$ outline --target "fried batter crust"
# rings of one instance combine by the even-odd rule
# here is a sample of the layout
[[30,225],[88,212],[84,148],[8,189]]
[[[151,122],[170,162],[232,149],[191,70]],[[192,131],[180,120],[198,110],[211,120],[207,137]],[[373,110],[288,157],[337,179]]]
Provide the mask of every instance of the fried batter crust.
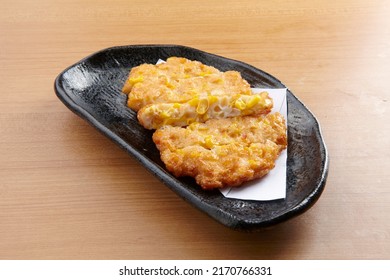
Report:
[[153,133],[153,140],[160,152],[162,161],[166,164],[167,169],[177,177],[184,176],[194,177],[197,183],[204,189],[222,188],[227,186],[234,187],[239,186],[244,182],[263,177],[274,167],[275,162],[281,151],[287,147],[287,140],[285,120],[281,114],[277,113],[259,116],[246,116],[222,119],[211,119],[204,123],[194,123],[185,128],[168,126],[164,126]]
[[182,103],[188,101],[196,96],[200,96],[209,94],[213,95],[230,94],[252,94],[249,83],[242,78],[240,73],[236,71],[231,71],[221,72],[214,67],[205,65],[198,61],[194,61],[180,57],[169,57],[166,62],[157,65],[149,64],[143,64],[133,68],[130,72],[129,76],[122,89],[123,93],[128,94],[128,106],[136,111],[149,104],[162,103]]

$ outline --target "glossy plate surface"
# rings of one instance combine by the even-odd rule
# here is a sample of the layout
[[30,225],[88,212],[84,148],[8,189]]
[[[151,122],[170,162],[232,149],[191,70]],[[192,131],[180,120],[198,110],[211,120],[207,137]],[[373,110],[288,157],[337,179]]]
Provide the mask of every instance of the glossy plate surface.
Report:
[[68,108],[88,122],[134,157],[167,186],[185,200],[226,226],[236,229],[251,230],[276,224],[302,213],[312,206],[321,194],[324,188],[328,171],[328,155],[317,120],[309,110],[288,90],[287,94],[288,114],[288,137],[287,188],[286,199],[263,202],[227,199],[218,191],[204,191],[190,178],[176,178],[167,172],[160,158],[159,153],[152,140],[152,133],[140,126],[134,112],[126,106],[126,96],[120,92],[131,68],[143,63],[156,63],[158,59],[166,59],[172,56],[178,56],[200,61],[205,64],[213,66],[222,71],[233,70],[239,71],[252,87],[282,88],[286,87],[279,80],[260,70],[247,64],[184,46],[170,45],[137,45],[108,48],[93,54],[64,70],[55,80],[55,91],[58,97]]

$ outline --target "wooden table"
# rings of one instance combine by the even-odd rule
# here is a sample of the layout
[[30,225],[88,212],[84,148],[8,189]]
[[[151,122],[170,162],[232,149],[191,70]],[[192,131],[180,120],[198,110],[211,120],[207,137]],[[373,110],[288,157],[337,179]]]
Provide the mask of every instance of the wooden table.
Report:
[[[389,125],[390,51],[390,6],[386,0],[294,1],[159,1],[45,0],[37,1],[1,0],[0,23],[0,259],[390,259],[390,139]],[[188,204],[167,188],[134,159],[66,108],[57,98],[53,89],[54,79],[63,69],[93,52],[110,46],[153,43],[185,45],[249,63],[277,77],[297,95],[319,119],[330,156],[330,171],[325,191],[318,202],[306,213],[274,227],[250,233],[234,231],[221,225]]]

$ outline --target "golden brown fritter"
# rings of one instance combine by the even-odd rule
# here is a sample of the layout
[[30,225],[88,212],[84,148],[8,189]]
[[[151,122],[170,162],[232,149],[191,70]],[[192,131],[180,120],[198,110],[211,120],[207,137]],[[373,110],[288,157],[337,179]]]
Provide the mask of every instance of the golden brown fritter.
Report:
[[277,113],[259,116],[246,116],[222,119],[211,119],[204,123],[193,123],[185,128],[169,126],[164,126],[153,133],[153,140],[160,152],[162,161],[166,164],[167,169],[176,176],[190,176],[195,178],[197,183],[204,189],[220,188],[228,186],[235,187],[247,181],[262,177],[268,173],[275,165],[275,161],[282,150],[286,148],[287,141],[285,120],[281,114]]
[[128,106],[136,111],[149,104],[164,103],[184,103],[196,97],[203,98],[211,95],[215,96],[222,95],[232,95],[237,94],[248,95],[252,94],[249,83],[242,78],[240,73],[236,71],[231,71],[221,72],[214,67],[205,65],[198,61],[192,61],[185,58],[177,57],[169,57],[166,62],[157,65],[149,64],[143,64],[131,69],[129,76],[122,89],[123,93],[128,94]]
[[137,116],[140,123],[147,129],[157,129],[164,125],[181,126],[186,126],[194,122],[205,122],[209,119],[217,119],[240,116],[265,114],[270,112],[273,106],[273,102],[266,91],[258,94],[248,95],[235,94],[237,95],[206,96],[202,98],[196,97],[184,103],[164,103],[150,104],[143,107],[139,110]]

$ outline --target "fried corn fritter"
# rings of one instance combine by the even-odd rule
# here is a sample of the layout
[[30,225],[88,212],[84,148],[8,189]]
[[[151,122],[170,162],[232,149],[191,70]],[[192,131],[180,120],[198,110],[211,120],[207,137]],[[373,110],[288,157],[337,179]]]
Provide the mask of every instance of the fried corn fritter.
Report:
[[122,89],[123,93],[128,94],[128,106],[136,111],[149,104],[162,103],[181,103],[189,101],[198,95],[211,94],[211,95],[232,94],[243,94],[252,95],[250,85],[241,76],[239,72],[233,71],[221,72],[214,67],[205,65],[198,61],[192,61],[185,58],[177,57],[169,57],[165,63],[157,64],[143,64],[131,69],[129,76]]
[[146,129],[156,129],[164,125],[181,126],[186,126],[194,122],[204,122],[215,117],[216,119],[240,116],[265,114],[271,111],[273,104],[272,99],[268,97],[268,92],[263,92],[259,94],[247,95],[235,94],[237,95],[206,96],[202,98],[196,97],[184,103],[160,103],[147,105],[140,109],[137,115],[139,121]]
[[197,183],[204,189],[222,188],[227,186],[236,187],[247,181],[263,177],[274,167],[275,162],[281,151],[287,147],[287,140],[285,120],[280,113],[255,116],[244,116],[222,119],[211,119],[204,123],[195,122],[185,128],[166,125],[157,129],[153,135],[153,140],[160,152],[161,158],[168,170],[176,176],[189,176],[194,177]]
[[273,103],[267,93],[259,94],[253,94],[247,81],[242,78],[239,72],[235,71],[221,72],[213,67],[205,65],[199,62],[177,57],[169,57],[166,62],[157,65],[143,64],[132,69],[122,91],[128,95],[128,106],[138,112],[137,118],[146,129],[156,129],[167,124],[175,126],[185,126],[195,121],[203,122],[211,118],[223,118],[243,115],[268,113],[272,109]]

